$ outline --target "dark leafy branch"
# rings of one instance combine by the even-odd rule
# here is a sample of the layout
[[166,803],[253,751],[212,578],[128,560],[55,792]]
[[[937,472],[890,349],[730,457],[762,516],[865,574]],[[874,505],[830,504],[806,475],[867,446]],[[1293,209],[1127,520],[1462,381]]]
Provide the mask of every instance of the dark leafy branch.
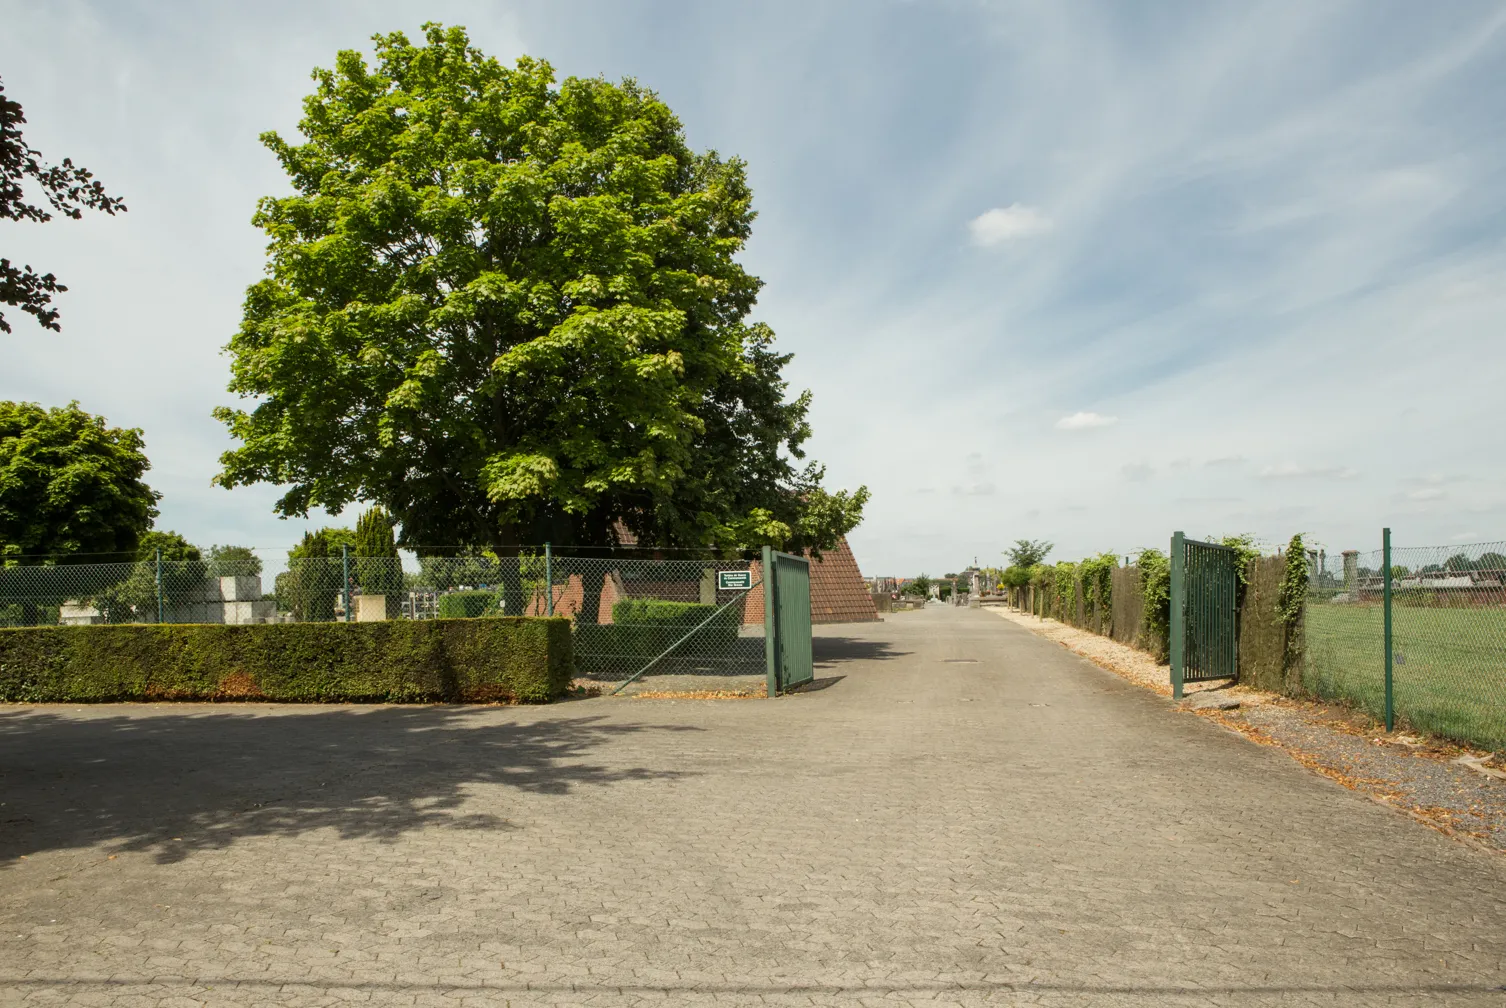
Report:
[[[66,158],[58,165],[45,164],[39,151],[26,144],[20,127],[26,122],[21,104],[5,96],[0,83],[0,219],[46,223],[57,213],[78,220],[86,208],[113,215],[127,209],[122,199],[110,196],[90,171]],[[52,273],[37,273],[31,265],[19,266],[7,258],[0,258],[0,301],[34,316],[44,328],[60,331],[58,310],[50,306],[53,295],[68,290]],[[45,205],[27,201],[27,181],[40,189]],[[8,333],[13,329],[0,312],[0,331]]]

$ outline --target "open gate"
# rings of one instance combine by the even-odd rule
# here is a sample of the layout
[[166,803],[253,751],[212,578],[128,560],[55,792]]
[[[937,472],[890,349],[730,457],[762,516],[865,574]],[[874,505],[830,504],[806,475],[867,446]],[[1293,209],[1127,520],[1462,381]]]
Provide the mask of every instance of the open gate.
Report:
[[1172,536],[1170,560],[1170,601],[1169,644],[1173,696],[1180,699],[1185,683],[1238,677],[1238,552],[1230,547],[1188,539],[1179,531]]
[[810,592],[810,565],[808,559],[763,547],[762,568],[764,574],[765,624],[765,647],[768,696],[772,696],[813,680],[812,631]]

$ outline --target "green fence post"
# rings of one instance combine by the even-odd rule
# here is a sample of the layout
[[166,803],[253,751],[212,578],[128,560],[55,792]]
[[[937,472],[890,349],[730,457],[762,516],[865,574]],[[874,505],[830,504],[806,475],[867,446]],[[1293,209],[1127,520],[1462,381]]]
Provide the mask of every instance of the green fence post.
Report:
[[158,619],[159,625],[165,621],[162,567],[162,552],[159,546],[155,552],[155,581]]
[[342,545],[342,570],[344,621],[348,623],[352,621],[350,584],[349,557],[349,550],[348,545]]
[[1393,667],[1394,666],[1392,596],[1391,530],[1387,526],[1383,531],[1383,632],[1385,652],[1384,671],[1384,719],[1387,733],[1394,730]]
[[1185,578],[1185,534],[1178,530],[1173,535],[1171,542],[1169,599],[1170,612],[1168,625],[1171,680],[1174,699],[1181,699],[1183,695],[1186,628],[1185,623]]
[[775,595],[777,582],[774,567],[774,555],[771,547],[763,546],[761,555],[765,610],[766,695],[771,698],[778,695],[779,685],[778,669],[779,665],[777,620]]
[[552,570],[552,557],[551,544],[547,541],[544,545],[546,569],[547,614],[552,617],[554,613],[554,600]]

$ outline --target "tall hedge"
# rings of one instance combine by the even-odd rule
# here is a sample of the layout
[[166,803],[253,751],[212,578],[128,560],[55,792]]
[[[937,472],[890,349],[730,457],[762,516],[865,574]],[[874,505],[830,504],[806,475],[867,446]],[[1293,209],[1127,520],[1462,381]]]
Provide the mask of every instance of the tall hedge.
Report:
[[229,626],[180,624],[0,629],[0,701],[61,702],[148,700],[265,700],[307,702],[481,702],[490,701],[545,702],[564,694],[573,672],[569,621],[558,618],[506,617],[495,619]]

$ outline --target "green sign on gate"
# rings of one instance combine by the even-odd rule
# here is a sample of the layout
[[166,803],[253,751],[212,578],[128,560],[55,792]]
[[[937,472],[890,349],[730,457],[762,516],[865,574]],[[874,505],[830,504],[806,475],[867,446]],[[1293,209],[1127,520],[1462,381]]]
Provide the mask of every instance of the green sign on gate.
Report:
[[1238,677],[1238,551],[1222,545],[1190,540],[1180,531],[1173,534],[1170,557],[1170,600],[1169,643],[1173,696],[1181,698],[1184,683]]
[[813,679],[809,560],[763,547],[762,560],[763,580],[765,591],[765,633],[767,693],[770,697]]
[[752,586],[752,570],[725,570],[718,572],[718,590],[749,590]]

